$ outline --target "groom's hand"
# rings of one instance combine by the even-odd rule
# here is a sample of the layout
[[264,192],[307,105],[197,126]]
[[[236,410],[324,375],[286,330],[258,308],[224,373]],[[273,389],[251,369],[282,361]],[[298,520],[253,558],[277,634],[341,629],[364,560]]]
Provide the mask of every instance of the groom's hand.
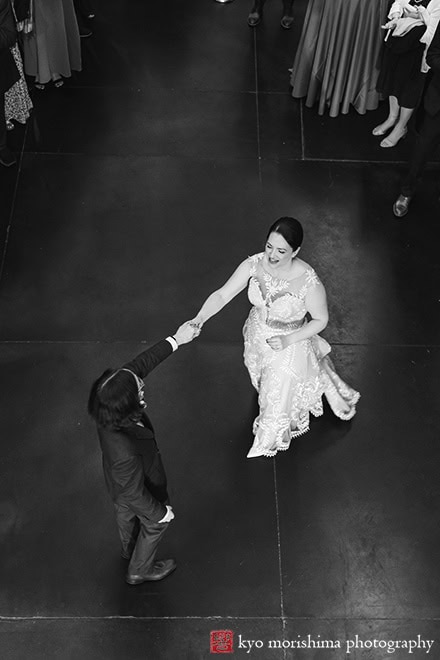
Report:
[[187,321],[179,327],[177,331],[174,333],[174,337],[178,344],[179,345],[191,342],[199,333],[199,329],[193,325],[191,325],[189,321]]

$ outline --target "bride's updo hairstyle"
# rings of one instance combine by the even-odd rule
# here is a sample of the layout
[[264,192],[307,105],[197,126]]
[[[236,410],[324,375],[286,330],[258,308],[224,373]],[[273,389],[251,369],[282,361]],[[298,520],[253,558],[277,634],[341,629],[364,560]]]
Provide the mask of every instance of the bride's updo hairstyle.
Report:
[[273,223],[268,232],[266,240],[267,241],[271,233],[275,232],[281,235],[294,251],[298,249],[301,245],[303,240],[303,229],[301,224],[297,219],[289,217],[282,217]]

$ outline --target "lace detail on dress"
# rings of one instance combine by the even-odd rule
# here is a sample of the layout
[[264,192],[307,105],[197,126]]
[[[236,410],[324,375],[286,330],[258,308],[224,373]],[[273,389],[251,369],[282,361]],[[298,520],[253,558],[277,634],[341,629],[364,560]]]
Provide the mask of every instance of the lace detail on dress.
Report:
[[258,263],[260,262],[264,255],[264,253],[258,253],[248,257],[248,259],[250,263],[250,275],[251,277],[255,276]]
[[253,385],[258,392],[260,413],[254,422],[255,441],[247,456],[274,456],[278,451],[288,449],[291,439],[308,432],[310,415],[319,416],[323,413],[322,395],[325,395],[334,413],[342,419],[351,419],[356,411],[355,407],[360,395],[338,376],[329,357],[331,348],[327,342],[318,335],[292,344],[282,351],[273,351],[266,340],[275,335],[286,335],[298,331],[307,321],[306,295],[308,290],[321,282],[312,268],[308,268],[304,274],[294,280],[279,280],[264,271],[258,273],[257,268],[264,254],[251,256],[252,270],[247,294],[253,306],[244,327],[244,360]]

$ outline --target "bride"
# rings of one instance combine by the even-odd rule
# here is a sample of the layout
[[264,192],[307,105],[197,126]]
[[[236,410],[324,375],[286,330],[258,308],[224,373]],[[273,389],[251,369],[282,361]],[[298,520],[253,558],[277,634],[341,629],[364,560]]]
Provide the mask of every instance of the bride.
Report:
[[334,413],[341,419],[350,420],[356,412],[355,407],[360,395],[337,376],[329,355],[331,346],[317,334],[327,326],[328,316],[325,289],[312,267],[298,257],[303,237],[302,226],[297,219],[282,217],[269,228],[264,252],[249,257],[241,263],[225,284],[208,297],[191,323],[200,330],[204,323],[217,313],[247,286],[249,300],[253,306],[244,326],[244,361],[259,397],[259,414],[253,423],[254,441],[247,458],[262,456],[272,457],[280,450],[288,450],[291,439],[309,431],[309,415],[319,416],[323,414],[322,395],[325,395]]

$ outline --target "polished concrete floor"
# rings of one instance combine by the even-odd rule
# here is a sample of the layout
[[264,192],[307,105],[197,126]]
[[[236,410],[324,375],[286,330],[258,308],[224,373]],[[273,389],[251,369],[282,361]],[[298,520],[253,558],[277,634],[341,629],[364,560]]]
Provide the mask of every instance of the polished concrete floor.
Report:
[[[207,0],[156,2],[106,0],[98,4],[93,37],[83,42],[84,70],[61,89],[34,94],[35,112],[26,129],[17,127],[9,138],[20,159],[17,168],[0,170],[1,233],[0,340],[2,407],[1,472],[0,657],[5,660],[192,660],[210,658],[210,631],[227,630],[234,632],[234,657],[319,660],[440,657],[439,486],[438,374],[440,369],[439,246],[440,237],[439,170],[435,162],[428,170],[407,219],[398,221],[390,210],[414,135],[392,150],[380,150],[370,130],[386,113],[384,106],[364,116],[321,117],[289,96],[288,75],[300,34],[306,1],[295,0],[295,24],[291,32],[280,29],[281,2],[267,2],[264,23],[256,30],[248,29],[246,0],[223,5]],[[288,214],[300,218],[307,232],[302,256],[313,264],[327,286],[331,317],[325,336],[332,344],[339,372],[363,394],[357,416],[348,424],[327,414],[313,422],[311,431],[275,459],[246,459],[257,402],[242,362],[241,328],[249,306],[244,293],[207,325],[199,339],[162,364],[147,381],[149,407],[167,469],[176,517],[161,547],[161,556],[176,556],[179,570],[162,583],[126,586],[111,503],[105,490],[95,430],[84,411],[90,383],[106,366],[120,364],[194,315],[205,296],[225,279],[241,259],[262,249],[266,229],[276,217]],[[425,640],[436,640],[428,655]],[[309,648],[293,648],[302,639]]]

